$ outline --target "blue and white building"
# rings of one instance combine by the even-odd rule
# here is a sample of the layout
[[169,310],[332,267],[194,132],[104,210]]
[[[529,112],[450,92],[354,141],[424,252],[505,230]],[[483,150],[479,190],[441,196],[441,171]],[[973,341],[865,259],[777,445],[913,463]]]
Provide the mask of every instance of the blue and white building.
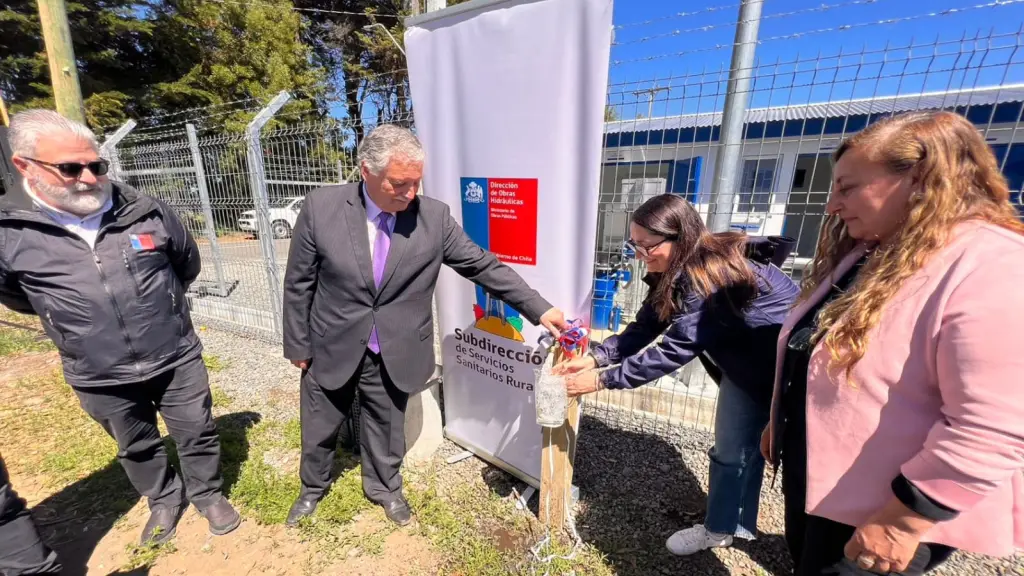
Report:
[[[995,152],[1014,193],[1013,200],[1020,205],[1024,174],[1024,130],[1021,123],[1024,104],[1024,83],[968,89],[749,109],[746,114],[741,166],[743,171],[735,198],[733,227],[754,234],[780,234],[798,238],[796,267],[806,263],[813,253],[832,177],[830,156],[843,138],[890,114],[916,110],[948,109],[964,115],[982,131]],[[650,196],[666,192],[684,194],[703,211],[708,211],[723,113],[717,112],[610,122],[606,124],[602,178],[598,254],[616,254],[625,236],[629,213]]]

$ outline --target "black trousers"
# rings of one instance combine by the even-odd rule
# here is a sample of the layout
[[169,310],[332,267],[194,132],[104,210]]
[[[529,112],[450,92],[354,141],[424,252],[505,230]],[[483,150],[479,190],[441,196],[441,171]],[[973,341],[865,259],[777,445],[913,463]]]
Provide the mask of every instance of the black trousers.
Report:
[[[220,444],[211,412],[212,403],[207,370],[200,356],[144,382],[115,386],[75,389],[84,410],[105,429],[118,444],[118,458],[132,484],[140,494],[148,498],[150,505],[181,506],[187,500],[201,508],[216,501],[221,492]],[[171,466],[157,424],[157,413],[162,416],[171,437],[175,441],[182,469],[180,477]]]
[[369,499],[378,503],[386,503],[402,495],[402,480],[400,468],[406,451],[404,425],[408,394],[398,389],[391,380],[380,356],[367,351],[353,376],[338,389],[326,388],[312,379],[308,372],[304,372],[301,380],[300,407],[302,453],[300,467],[303,495],[322,497],[333,481],[331,474],[341,425],[351,414],[353,400],[358,389],[361,413],[360,424],[360,441],[363,490]]
[[4,461],[0,457],[0,574],[7,576],[16,576],[34,574],[59,574],[62,568],[55,553],[47,547],[40,537],[26,507],[24,500],[19,497],[10,484],[10,480]]
[[[794,564],[794,576],[878,576],[873,572],[861,568],[845,558],[845,546],[855,533],[855,527],[806,513],[806,452],[801,453],[799,447],[787,442],[783,455],[783,473],[782,484],[785,501],[785,536]],[[912,562],[906,570],[892,576],[921,576],[946,561],[955,550],[938,544],[920,544]],[[803,441],[803,436],[796,433],[797,441]]]
[[[854,527],[816,516],[803,514],[803,535],[800,550],[800,560],[794,559],[796,576],[836,575],[843,576],[878,576],[874,572],[861,568],[851,561],[845,558],[844,548],[855,532]],[[911,563],[905,571],[891,574],[895,576],[921,576],[937,567],[948,559],[954,551],[952,548],[936,544],[920,544]],[[790,539],[790,519],[787,513],[787,540]]]

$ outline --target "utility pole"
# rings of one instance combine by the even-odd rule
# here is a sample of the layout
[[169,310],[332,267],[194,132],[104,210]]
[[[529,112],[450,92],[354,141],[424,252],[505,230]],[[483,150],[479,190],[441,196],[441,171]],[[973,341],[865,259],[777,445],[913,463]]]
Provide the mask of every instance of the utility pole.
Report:
[[39,17],[48,58],[51,80],[57,112],[66,117],[85,124],[85,116],[74,53],[64,0],[38,0]]
[[636,91],[632,93],[639,98],[642,95],[647,95],[649,102],[647,119],[651,119],[653,112],[653,104],[658,93],[667,91],[670,89],[666,87],[655,87]]
[[762,9],[764,0],[742,0],[736,29],[720,136],[720,145],[714,175],[709,220],[709,227],[712,232],[730,231],[734,202],[741,176],[742,142],[746,112],[750,99],[754,60]]

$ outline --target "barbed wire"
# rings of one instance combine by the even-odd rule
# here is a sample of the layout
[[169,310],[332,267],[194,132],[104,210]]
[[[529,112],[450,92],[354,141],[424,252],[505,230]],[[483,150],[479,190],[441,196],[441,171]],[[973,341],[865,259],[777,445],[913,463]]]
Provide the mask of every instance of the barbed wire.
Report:
[[742,4],[728,4],[730,5],[714,6],[691,12],[681,12],[644,21],[628,23],[616,26],[615,29],[622,29],[650,25],[669,20],[691,17],[731,9],[739,8]]
[[[930,18],[950,16],[976,10],[991,9],[1024,3],[1024,0],[993,0],[992,2],[919,14],[910,16],[892,18],[880,20],[805,31],[769,37],[751,42],[759,45],[770,41],[790,40],[808,36],[828,33],[843,32],[854,29],[877,26],[883,26]],[[738,46],[745,43],[726,43],[708,47],[658,55],[613,61],[611,66],[619,66],[630,63],[647,62],[680,57],[692,54],[715,51]]]
[[[158,119],[173,117],[181,115],[215,109],[238,104],[258,101],[262,103],[266,101],[266,98],[250,97],[243,99],[221,103],[211,104],[190,108],[168,113],[155,114],[138,118],[133,118],[137,123],[141,123]],[[120,127],[123,123],[118,124],[114,124],[97,127],[98,130],[103,130]]]
[[251,107],[210,113],[198,118],[189,119],[166,124],[139,128],[132,131],[125,137],[125,141],[139,139],[144,137],[151,140],[153,136],[161,136],[169,134],[179,134],[184,133],[184,127],[173,131],[172,128],[189,124],[197,125],[197,129],[205,124],[207,120],[233,114],[242,113],[258,112],[263,107]]
[[[794,71],[784,72],[792,75],[801,64],[815,63],[815,70],[819,70],[821,61],[838,60],[830,69],[856,68],[868,64],[878,64],[882,61],[863,61],[867,56],[886,57],[890,54],[926,49],[931,49],[930,53],[900,57],[898,61],[926,60],[963,54],[962,44],[988,42],[983,48],[978,47],[968,50],[974,52],[981,50],[988,52],[1003,50],[1019,50],[1024,39],[1024,24],[1015,32],[983,33],[979,30],[970,37],[966,31],[959,39],[942,40],[938,38],[930,42],[910,40],[906,43],[875,48],[863,47],[845,52],[841,46],[837,52],[790,56],[785,58],[777,56],[775,60],[759,61],[752,66],[741,69],[754,71],[755,76],[761,69],[787,67],[793,67]],[[626,80],[608,84],[608,95],[628,92],[657,84],[663,88],[667,81],[671,90],[713,84],[722,84],[722,95],[731,69],[725,62],[714,67],[702,66],[699,71],[687,71],[683,73],[674,73],[661,77]],[[945,46],[961,45],[960,50],[941,51]],[[990,66],[1005,66],[1005,62],[988,65],[978,65],[979,70]],[[857,56],[862,60],[845,64],[841,62]],[[1014,41],[998,44],[994,41],[1012,39]]]
[[[171,127],[184,125],[190,123],[196,124],[197,130],[204,129],[205,120],[241,112],[242,113],[258,112],[274,96],[267,96],[258,98],[254,97],[228,102],[186,109],[170,113],[146,116],[141,118],[133,119],[139,124],[156,119],[167,118],[193,113],[202,115],[191,119],[136,128],[128,136],[139,135],[151,130],[164,130]],[[361,87],[343,92],[323,96],[320,101],[328,103],[346,102],[348,95],[357,94],[362,91],[371,93],[378,92],[373,88]],[[315,102],[316,93],[321,89],[315,88],[304,88],[288,91],[292,96],[305,95],[307,99],[292,99],[288,104],[307,101]],[[408,73],[408,69],[400,69],[388,72],[377,73],[359,77],[360,80],[371,80],[386,76],[395,76]],[[259,106],[250,106],[217,112],[207,112],[226,106],[253,102],[259,102]],[[95,129],[104,134],[110,129],[121,127],[122,124],[100,126]],[[299,115],[311,112],[310,110],[288,113],[288,115]],[[275,118],[283,116],[275,114]]]
[[[620,46],[644,43],[664,38],[679,36],[683,34],[698,32],[706,32],[721,28],[733,28],[739,23],[747,23],[755,20],[741,20],[708,25],[662,33],[623,42],[613,42],[612,46]],[[761,17],[760,21],[822,12],[854,6],[873,5],[883,0],[851,0],[851,1],[834,4],[827,4],[791,11],[768,14]]]
[[314,8],[303,8],[292,6],[281,5],[255,1],[225,0],[211,0],[216,3],[246,6],[256,6],[286,9],[298,12],[316,13],[372,17],[403,18],[403,15],[395,14],[384,14],[346,11],[342,11]]

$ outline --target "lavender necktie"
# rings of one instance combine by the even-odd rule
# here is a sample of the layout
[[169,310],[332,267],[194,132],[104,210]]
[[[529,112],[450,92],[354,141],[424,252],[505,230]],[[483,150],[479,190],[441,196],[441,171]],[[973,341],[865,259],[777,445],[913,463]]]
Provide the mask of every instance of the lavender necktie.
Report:
[[[375,286],[379,289],[381,284],[387,258],[391,242],[390,222],[392,215],[386,212],[381,212],[375,220],[377,228],[374,244],[373,257],[372,263]],[[379,354],[380,350],[376,325],[372,329],[368,344],[368,348],[374,353]]]

